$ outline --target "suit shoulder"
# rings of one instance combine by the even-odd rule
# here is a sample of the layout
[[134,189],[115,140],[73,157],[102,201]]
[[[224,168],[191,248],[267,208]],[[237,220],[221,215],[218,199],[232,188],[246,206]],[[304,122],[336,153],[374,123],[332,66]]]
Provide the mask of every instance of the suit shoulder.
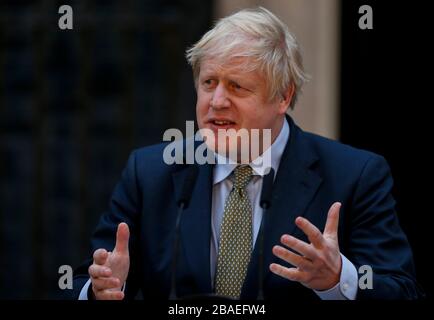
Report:
[[171,167],[165,164],[163,154],[164,156],[164,150],[168,143],[161,143],[139,148],[132,151],[129,157],[127,166],[134,169],[140,176],[148,175],[150,176],[157,177],[170,171]]
[[170,143],[168,142],[164,142],[166,143],[161,143],[143,147],[138,148],[134,150],[130,153],[135,155],[134,156],[140,159],[153,158],[158,157],[162,158],[164,150],[164,148]]
[[307,132],[304,132],[305,138],[314,149],[322,160],[331,161],[336,164],[341,164],[346,166],[365,165],[370,160],[375,160],[385,162],[384,157],[371,151],[361,149],[319,135]]

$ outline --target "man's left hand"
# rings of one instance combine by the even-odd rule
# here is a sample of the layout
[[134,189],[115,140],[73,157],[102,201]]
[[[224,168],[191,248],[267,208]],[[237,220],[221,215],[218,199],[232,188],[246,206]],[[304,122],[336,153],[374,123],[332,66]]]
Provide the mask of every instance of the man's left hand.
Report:
[[[274,273],[280,276],[293,281],[297,281],[309,288],[320,291],[331,289],[340,281],[340,277],[342,264],[338,241],[338,235],[339,211],[342,203],[336,202],[330,207],[325,228],[323,233],[305,218],[299,217],[295,220],[296,225],[306,234],[311,244],[309,244],[294,237],[286,234],[281,237],[281,242],[285,247],[279,245],[273,246],[273,254],[294,266],[293,268],[288,268],[276,263],[270,264],[270,270]],[[287,247],[295,251],[295,252],[288,250]]]

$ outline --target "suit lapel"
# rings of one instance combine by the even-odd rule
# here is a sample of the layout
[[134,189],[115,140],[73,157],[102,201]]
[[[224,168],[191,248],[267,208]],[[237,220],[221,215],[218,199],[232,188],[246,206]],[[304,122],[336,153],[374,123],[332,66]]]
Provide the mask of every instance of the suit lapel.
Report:
[[[263,218],[265,218],[264,235],[264,276],[265,282],[270,274],[269,266],[276,258],[272,253],[272,247],[280,242],[280,237],[284,234],[292,234],[296,226],[295,221],[296,217],[305,215],[305,211],[308,205],[311,201],[322,181],[321,177],[314,170],[312,165],[317,161],[316,154],[304,140],[303,133],[293,122],[291,118],[287,118],[290,125],[290,138],[284,151],[274,183],[273,188],[272,206]],[[256,298],[258,287],[258,265],[259,259],[258,255],[259,241],[256,241],[255,246],[242,292],[242,298],[248,298],[252,299]]]
[[[181,241],[180,246],[181,252],[185,252],[186,257],[193,274],[197,281],[200,292],[211,292],[210,259],[211,216],[212,188],[212,165],[199,165],[199,170],[197,179],[188,208],[184,210],[181,222]],[[173,174],[173,180],[175,188],[175,192],[179,192],[183,184],[187,170],[182,170]]]

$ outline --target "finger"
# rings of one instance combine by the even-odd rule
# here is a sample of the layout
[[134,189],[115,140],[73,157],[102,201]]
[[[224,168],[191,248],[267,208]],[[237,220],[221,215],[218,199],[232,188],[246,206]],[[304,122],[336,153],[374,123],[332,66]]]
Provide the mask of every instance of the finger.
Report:
[[105,266],[101,266],[96,264],[92,264],[89,268],[88,271],[91,278],[110,277],[112,273],[112,270],[109,268]]
[[326,225],[324,231],[324,235],[333,236],[337,237],[338,228],[339,222],[339,215],[341,206],[341,202],[335,202],[330,208],[328,214]]
[[128,244],[130,232],[129,234],[129,228],[127,224],[122,222],[118,226],[116,237],[116,245],[114,250],[121,253],[128,253]]
[[97,296],[97,299],[104,300],[120,300],[124,299],[124,292],[120,291],[115,291],[108,289],[109,290],[98,291],[94,294]]
[[306,274],[306,273],[295,268],[288,268],[275,263],[271,263],[273,264],[270,264],[270,270],[275,274],[285,278],[292,281],[305,282]]
[[120,281],[118,278],[114,277],[102,277],[104,278],[99,277],[101,278],[96,278],[92,279],[92,284],[95,289],[99,291],[110,289],[120,288],[121,286]]
[[285,261],[302,270],[307,270],[307,271],[311,270],[313,266],[312,262],[304,258],[299,255],[292,252],[280,246],[274,246],[272,250],[273,254]]
[[322,248],[324,241],[323,235],[322,234],[320,230],[309,221],[307,219],[300,217],[298,217],[295,221],[296,225],[307,235],[310,242],[317,248]]
[[93,257],[94,263],[100,265],[104,265],[106,262],[108,256],[108,252],[104,249],[98,249],[94,252]]
[[317,256],[317,254],[314,248],[308,244],[292,236],[288,235],[283,235],[281,238],[281,243],[311,260],[315,260]]

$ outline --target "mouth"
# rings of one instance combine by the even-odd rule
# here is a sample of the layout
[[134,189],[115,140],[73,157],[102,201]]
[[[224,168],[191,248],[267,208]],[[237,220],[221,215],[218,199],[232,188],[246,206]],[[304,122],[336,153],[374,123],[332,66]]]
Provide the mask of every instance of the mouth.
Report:
[[220,129],[225,130],[231,129],[235,129],[235,127],[236,123],[234,121],[227,119],[212,119],[207,122],[211,130],[212,130],[216,132]]
[[211,123],[218,126],[222,126],[233,125],[235,124],[235,122],[228,120],[212,120]]

